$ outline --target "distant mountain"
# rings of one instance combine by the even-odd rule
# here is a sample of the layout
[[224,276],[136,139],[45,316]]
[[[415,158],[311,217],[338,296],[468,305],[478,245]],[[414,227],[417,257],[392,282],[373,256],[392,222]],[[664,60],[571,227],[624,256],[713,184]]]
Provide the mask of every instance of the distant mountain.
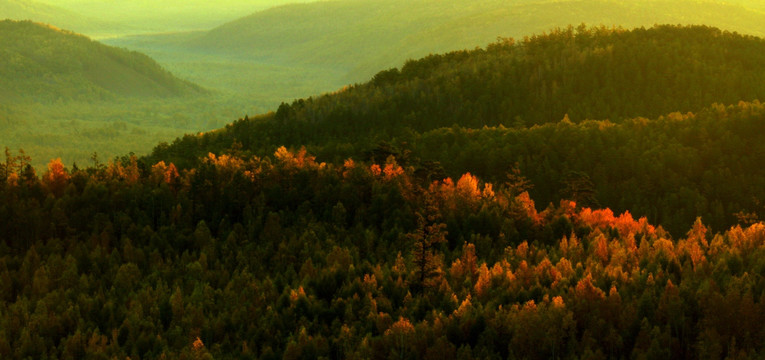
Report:
[[361,81],[382,68],[400,65],[405,59],[422,57],[428,54],[481,46],[493,41],[499,36],[519,37],[548,30],[553,27],[584,23],[595,25],[634,27],[651,26],[658,23],[681,24],[702,24],[759,36],[765,35],[765,13],[739,5],[710,0],[635,0],[627,1],[605,0],[566,0],[562,1],[534,0],[511,1],[497,0],[478,1],[468,0],[433,1],[429,0],[339,0],[280,6],[259,12],[216,28],[188,43],[193,48],[269,61],[278,61],[345,69],[348,75],[343,80],[349,82]]
[[90,35],[105,35],[123,31],[128,27],[114,22],[101,20],[101,18],[85,16],[77,12],[65,9],[64,8],[31,0],[0,0],[0,20],[6,19],[17,20],[29,20],[37,22],[46,23],[80,33],[86,33]]
[[5,101],[21,101],[50,102],[74,100],[86,101],[124,97],[169,97],[201,92],[202,88],[177,78],[168,72],[146,55],[103,45],[84,36],[34,22],[5,20],[0,22],[0,81]]

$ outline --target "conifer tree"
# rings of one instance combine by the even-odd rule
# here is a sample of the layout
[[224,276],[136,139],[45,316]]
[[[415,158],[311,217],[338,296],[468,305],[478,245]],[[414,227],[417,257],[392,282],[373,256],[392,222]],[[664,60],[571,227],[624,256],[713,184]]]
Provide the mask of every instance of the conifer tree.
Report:
[[408,236],[413,242],[413,258],[415,275],[414,278],[416,282],[414,285],[416,290],[423,290],[434,285],[432,279],[440,274],[441,269],[436,252],[437,246],[442,243],[446,242],[446,224],[439,222],[441,216],[436,205],[431,197],[426,194],[426,206],[424,210],[424,216],[421,212],[416,213],[417,221],[417,227],[414,232],[408,234]]

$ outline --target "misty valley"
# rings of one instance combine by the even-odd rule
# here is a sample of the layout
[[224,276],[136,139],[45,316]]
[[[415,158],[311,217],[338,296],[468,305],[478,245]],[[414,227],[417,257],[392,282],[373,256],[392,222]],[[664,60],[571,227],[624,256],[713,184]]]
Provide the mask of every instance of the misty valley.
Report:
[[0,359],[759,359],[765,356],[765,105],[765,4],[752,0],[485,0],[330,0],[322,1],[256,0],[188,1],[0,0],[0,175]]

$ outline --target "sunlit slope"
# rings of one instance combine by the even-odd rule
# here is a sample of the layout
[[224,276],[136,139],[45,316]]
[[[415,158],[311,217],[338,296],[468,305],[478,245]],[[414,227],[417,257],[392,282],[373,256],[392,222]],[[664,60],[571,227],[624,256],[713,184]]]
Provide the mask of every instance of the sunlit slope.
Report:
[[[544,203],[556,202],[566,195],[563,182],[571,173],[584,174],[592,186],[600,205],[635,212],[679,232],[698,215],[720,228],[733,224],[735,211],[765,212],[750,194],[761,186],[765,173],[750,173],[762,159],[763,109],[756,100],[765,98],[765,40],[742,36],[707,27],[660,26],[646,30],[610,30],[602,28],[559,31],[516,43],[502,42],[483,49],[436,55],[407,63],[403,68],[380,72],[369,82],[332,94],[285,103],[276,112],[254,119],[238,121],[223,129],[200,136],[189,136],[156,148],[152,160],[171,161],[185,168],[209,153],[242,152],[259,156],[269,155],[282,145],[297,148],[304,145],[321,160],[335,162],[350,158],[385,162],[387,155],[395,155],[400,163],[416,166],[426,173],[451,175],[471,172],[496,182],[504,181],[506,173],[517,161],[536,186],[533,196]],[[740,101],[752,102],[733,109],[710,105],[716,103],[737,105]]]
[[681,24],[703,24],[754,35],[765,35],[765,13],[739,5],[709,0],[696,1],[684,0],[628,1],[598,0],[576,1],[475,1],[457,0],[439,1],[417,0],[377,0],[371,1],[342,0],[283,6],[260,12],[216,28],[193,42],[191,46],[234,55],[240,55],[266,60],[277,60],[345,69],[348,73],[345,81],[361,81],[381,68],[400,65],[407,58],[417,58],[430,54],[484,45],[495,40],[498,35],[516,37],[548,30],[552,27],[583,23],[608,26],[617,25],[628,27],[649,26],[660,23]]
[[7,96],[5,101],[33,101],[41,103],[74,100],[101,100],[119,97],[169,97],[201,92],[199,87],[175,77],[146,55],[106,46],[80,35],[48,26],[27,21],[18,22],[7,20],[0,23],[0,79]]
[[0,0],[0,20],[6,19],[19,20],[31,20],[37,22],[46,23],[81,33],[85,33],[93,35],[102,35],[111,34],[125,30],[127,26],[114,22],[102,20],[103,18],[85,16],[78,12],[47,4],[31,0]]

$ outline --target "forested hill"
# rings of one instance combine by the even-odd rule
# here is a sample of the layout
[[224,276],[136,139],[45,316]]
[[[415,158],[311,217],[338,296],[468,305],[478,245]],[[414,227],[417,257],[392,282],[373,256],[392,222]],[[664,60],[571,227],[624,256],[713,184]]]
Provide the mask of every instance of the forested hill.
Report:
[[362,81],[381,69],[399,65],[408,59],[465,48],[469,49],[494,41],[499,34],[516,37],[545,31],[554,26],[584,23],[610,26],[614,24],[630,27],[651,26],[658,23],[706,24],[728,30],[760,36],[765,35],[765,13],[736,4],[714,0],[587,0],[565,0],[561,1],[531,0],[510,1],[496,0],[479,1],[465,0],[432,1],[428,0],[337,0],[283,6],[256,13],[220,26],[189,43],[192,48],[271,61],[276,59],[293,64],[319,66],[347,72],[346,82]]
[[263,115],[251,120],[236,122],[224,129],[199,137],[189,137],[177,141],[176,147],[185,149],[177,154],[191,160],[230,147],[234,139],[243,143],[244,148],[258,155],[270,154],[278,146],[325,146],[331,143],[363,144],[454,125],[469,128],[488,126],[523,127],[557,122],[567,116],[573,123],[588,119],[619,121],[636,117],[653,118],[673,112],[697,111],[714,103],[731,104],[765,98],[765,40],[702,26],[660,26],[648,29],[624,30],[579,26],[519,40],[505,39],[482,49],[435,55],[408,62],[401,68],[381,71],[369,82],[349,87],[335,93],[283,103],[276,112]]
[[[761,205],[753,201],[748,189],[757,189],[757,154],[750,153],[760,141],[761,110],[753,114],[704,109],[715,103],[733,104],[765,97],[765,42],[761,39],[722,32],[714,28],[662,26],[646,30],[568,29],[515,42],[507,40],[479,50],[434,55],[376,75],[372,81],[335,93],[282,105],[276,113],[238,121],[223,129],[200,136],[189,136],[155,148],[151,161],[168,160],[182,167],[192,166],[209,152],[264,156],[282,145],[297,148],[304,145],[321,160],[336,162],[349,158],[385,162],[388,155],[394,155],[398,162],[416,167],[436,180],[440,174],[453,176],[471,171],[490,181],[501,182],[512,167],[518,167],[537,187],[530,193],[544,204],[589,191],[600,205],[630,211],[669,228],[677,235],[698,215],[719,229],[737,222],[734,212],[762,213]],[[644,134],[645,142],[635,142],[630,134]],[[741,164],[751,160],[751,167],[725,166],[730,162]],[[684,113],[700,112],[699,116]]]
[[104,45],[77,34],[34,22],[5,20],[0,22],[0,81],[3,85],[0,91],[2,101],[32,101],[45,103],[74,100],[90,101],[120,97],[170,97],[203,92],[198,86],[176,78],[146,55]]

